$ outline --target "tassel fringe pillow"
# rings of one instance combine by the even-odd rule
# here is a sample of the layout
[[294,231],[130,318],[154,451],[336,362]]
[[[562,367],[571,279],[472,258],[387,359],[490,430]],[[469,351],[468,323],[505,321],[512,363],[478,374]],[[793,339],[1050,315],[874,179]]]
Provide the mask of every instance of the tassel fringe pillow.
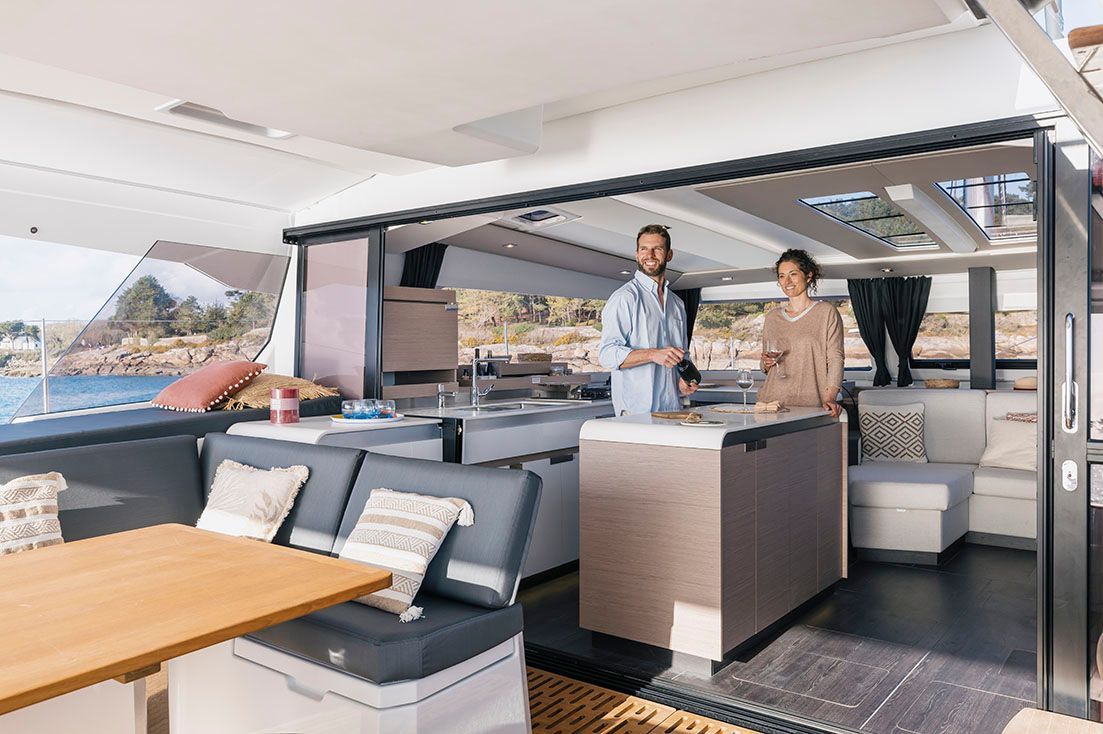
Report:
[[376,487],[372,492],[356,525],[338,557],[391,571],[393,584],[387,589],[360,597],[356,601],[399,615],[401,623],[409,622],[423,617],[423,609],[412,605],[430,563],[453,525],[470,526],[475,521],[471,505],[463,499],[429,496]]
[[67,483],[61,474],[56,471],[43,474],[19,477],[0,485],[0,555],[9,554],[63,543],[58,513],[58,493],[67,488]]

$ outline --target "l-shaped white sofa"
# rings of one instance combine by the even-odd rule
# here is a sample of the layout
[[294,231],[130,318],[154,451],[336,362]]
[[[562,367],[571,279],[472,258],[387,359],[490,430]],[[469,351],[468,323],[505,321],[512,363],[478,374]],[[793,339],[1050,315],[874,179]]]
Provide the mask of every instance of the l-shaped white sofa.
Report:
[[1031,392],[905,388],[865,389],[858,394],[858,406],[923,404],[925,416],[924,442],[929,463],[866,462],[848,469],[851,539],[855,548],[868,557],[935,563],[940,553],[968,533],[970,541],[1032,549],[1036,535],[1037,505],[1037,472],[980,466],[991,422],[1011,412],[1037,412],[1037,393]]

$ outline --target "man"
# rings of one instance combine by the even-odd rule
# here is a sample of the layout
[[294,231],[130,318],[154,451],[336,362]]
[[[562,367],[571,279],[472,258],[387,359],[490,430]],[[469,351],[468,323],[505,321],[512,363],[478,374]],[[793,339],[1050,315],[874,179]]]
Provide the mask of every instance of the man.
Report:
[[683,301],[670,290],[665,277],[666,268],[673,255],[667,226],[651,224],[640,229],[636,242],[637,271],[631,280],[611,295],[602,313],[602,338],[600,348],[600,364],[612,372],[612,398],[616,415],[675,410],[681,408],[681,397],[696,392],[697,384],[688,384],[680,378],[674,368],[683,358],[688,348],[686,311]]

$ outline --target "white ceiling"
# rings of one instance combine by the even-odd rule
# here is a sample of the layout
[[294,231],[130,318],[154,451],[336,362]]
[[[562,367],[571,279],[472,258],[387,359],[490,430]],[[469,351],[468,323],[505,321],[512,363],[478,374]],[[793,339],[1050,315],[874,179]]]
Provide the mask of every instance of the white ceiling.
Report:
[[[426,168],[415,159],[455,164],[521,154],[539,141],[539,125],[530,130],[540,105],[546,105],[545,120],[723,79],[931,33],[954,30],[972,22],[963,0],[843,0],[833,3],[805,0],[741,3],[719,0],[677,4],[656,0],[595,0],[585,3],[497,0],[476,0],[466,3],[395,3],[349,0],[306,6],[288,2],[194,0],[183,4],[109,0],[81,4],[58,0],[6,0],[0,32],[0,87],[240,140],[249,135],[152,111],[159,105],[177,98],[215,108],[233,118],[297,134],[287,141],[255,140],[256,144],[337,165],[366,176],[375,171],[398,175]],[[523,127],[506,129],[481,121],[527,110]],[[318,187],[317,197],[337,190]]]

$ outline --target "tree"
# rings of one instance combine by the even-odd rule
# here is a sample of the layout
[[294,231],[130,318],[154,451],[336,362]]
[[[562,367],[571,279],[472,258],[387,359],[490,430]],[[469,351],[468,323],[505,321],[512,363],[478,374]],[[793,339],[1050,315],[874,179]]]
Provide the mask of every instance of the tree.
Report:
[[242,334],[260,326],[266,326],[271,320],[276,308],[276,297],[272,294],[250,291],[229,291],[225,294],[232,300],[228,315],[230,326]]
[[116,308],[111,323],[129,332],[135,336],[144,336],[153,340],[168,332],[168,322],[176,305],[176,301],[152,275],[146,275],[139,278],[119,295],[116,301]]
[[203,307],[195,296],[188,296],[173,310],[174,332],[181,335],[192,335],[205,332],[203,316]]

